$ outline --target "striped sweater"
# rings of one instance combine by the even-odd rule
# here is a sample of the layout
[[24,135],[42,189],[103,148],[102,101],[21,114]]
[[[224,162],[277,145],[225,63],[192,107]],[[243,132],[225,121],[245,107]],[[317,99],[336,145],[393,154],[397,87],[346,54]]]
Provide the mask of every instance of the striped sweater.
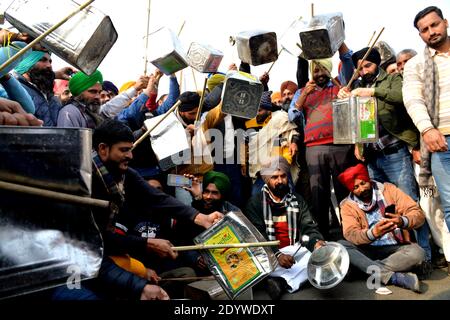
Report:
[[[403,94],[403,100],[409,114],[421,134],[424,130],[433,126],[425,104],[423,89],[424,91],[424,55],[421,53],[411,59],[406,63],[404,71]],[[450,135],[450,53],[438,53],[434,50],[430,49],[431,54],[437,66],[439,77],[439,87],[440,91],[439,100],[439,124],[438,128],[443,135]]]

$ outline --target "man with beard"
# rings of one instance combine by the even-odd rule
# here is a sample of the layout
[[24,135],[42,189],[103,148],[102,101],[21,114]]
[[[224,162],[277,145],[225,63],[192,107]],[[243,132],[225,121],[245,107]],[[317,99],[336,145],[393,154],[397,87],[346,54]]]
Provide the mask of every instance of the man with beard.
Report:
[[100,101],[100,94],[102,90],[103,77],[100,71],[96,70],[90,77],[82,72],[78,72],[69,80],[69,87],[72,97],[69,101],[60,111],[58,116],[57,127],[63,127],[88,128],[95,129],[103,120],[99,113],[101,104]]
[[408,230],[412,230],[422,225],[426,219],[419,206],[412,198],[390,183],[380,183],[370,179],[367,169],[362,163],[349,168],[339,176],[339,180],[348,190],[350,194],[341,204],[341,210],[343,229],[345,240],[338,241],[345,246],[350,256],[350,263],[363,272],[372,275],[376,272],[377,280],[383,284],[391,284],[414,291],[420,292],[419,281],[415,273],[404,273],[421,264],[425,256],[424,250],[414,243],[410,243]]
[[[379,140],[375,143],[364,144],[363,154],[359,153],[359,148],[355,148],[355,155],[358,160],[366,161],[371,178],[382,183],[387,182],[394,184],[417,202],[419,198],[418,186],[415,178],[412,157],[409,147],[413,153],[418,153],[419,143],[419,133],[403,105],[402,86],[402,78],[400,74],[393,74],[389,75],[380,67],[381,59],[379,52],[374,48],[363,62],[362,59],[369,48],[364,48],[352,55],[352,59],[355,67],[362,65],[360,73],[361,80],[355,82],[354,89],[350,94],[347,88],[340,89],[339,96],[345,98],[351,95],[363,97],[375,97],[377,101],[377,112],[379,136]],[[431,248],[429,242],[429,228],[426,222],[423,227],[418,229],[418,243],[426,252],[425,273],[429,273],[431,268]]]
[[[265,163],[260,171],[265,183],[262,191],[251,198],[248,203],[244,212],[247,217],[259,231],[268,240],[279,240],[280,244],[279,248],[272,247],[279,263],[280,267],[288,269],[294,265],[295,261],[294,257],[290,255],[282,253],[279,249],[296,244],[305,235],[309,237],[309,242],[305,245],[310,252],[324,245],[323,237],[318,230],[317,225],[309,212],[307,204],[300,195],[291,191],[288,183],[289,163],[282,157],[277,156],[270,159]],[[269,295],[274,299],[279,299],[281,295],[288,287],[284,278],[278,277],[273,277],[268,279],[267,286]]]
[[[342,171],[354,162],[353,145],[333,145],[333,132],[332,101],[336,98],[340,88],[331,82],[331,72],[333,68],[331,59],[311,60],[310,70],[312,78],[303,89],[297,91],[292,101],[289,111],[289,120],[304,129],[304,136],[306,164],[309,172],[309,182],[311,193],[312,212],[319,225],[320,230],[325,239],[330,239],[330,222],[329,215],[331,204],[330,175],[332,178],[335,193],[338,203],[346,197],[345,188],[338,182],[337,177]],[[340,48],[340,57],[343,64],[342,75],[348,76],[351,72],[343,71],[352,69],[351,52],[344,43]],[[332,220],[337,227],[337,219]],[[349,80],[343,79],[341,83]]]
[[136,214],[151,216],[168,216],[181,220],[190,220],[195,224],[207,228],[223,216],[218,212],[207,215],[201,213],[193,208],[184,205],[172,197],[152,187],[135,171],[127,166],[132,157],[133,133],[125,124],[114,120],[106,120],[93,133],[93,151],[92,198],[110,201],[110,208],[93,208],[94,217],[101,233],[104,243],[104,258],[97,278],[83,282],[82,286],[83,290],[69,290],[64,286],[57,289],[54,295],[54,299],[73,299],[80,298],[81,293],[85,297],[93,299],[104,298],[119,298],[148,300],[152,299],[168,299],[167,295],[160,287],[149,284],[147,280],[125,270],[113,263],[109,256],[130,254],[131,256],[148,252],[155,252],[158,256],[176,258],[178,253],[172,249],[172,245],[169,241],[161,239],[149,239],[115,232],[116,223],[119,217],[124,218]]
[[253,129],[257,131],[264,127],[270,120],[273,109],[273,105],[271,101],[271,91],[264,91],[261,100],[259,109],[256,117],[245,122],[246,129]]
[[291,81],[286,81],[281,84],[280,88],[281,100],[281,108],[286,111],[288,110],[294,96],[298,88],[297,84]]
[[[421,156],[421,165],[419,177],[419,186],[428,194],[433,195],[433,184],[432,177],[434,177],[440,196],[446,225],[450,231],[450,151],[448,147],[450,143],[450,65],[449,61],[450,41],[447,31],[449,25],[447,20],[443,18],[442,12],[439,8],[432,6],[426,8],[417,14],[414,20],[414,25],[419,31],[419,35],[426,45],[424,51],[411,59],[405,66],[404,75],[403,98],[408,112],[421,134],[420,152]],[[450,275],[450,262],[448,262],[448,270]]]
[[54,72],[52,68],[52,60],[49,52],[35,50],[14,69],[17,77],[20,82],[30,95],[35,105],[35,116],[44,121],[44,126],[57,126],[58,113],[61,108],[61,104],[58,98],[53,95],[54,79],[62,79],[69,80],[69,76],[74,70],[70,67],[66,67]]

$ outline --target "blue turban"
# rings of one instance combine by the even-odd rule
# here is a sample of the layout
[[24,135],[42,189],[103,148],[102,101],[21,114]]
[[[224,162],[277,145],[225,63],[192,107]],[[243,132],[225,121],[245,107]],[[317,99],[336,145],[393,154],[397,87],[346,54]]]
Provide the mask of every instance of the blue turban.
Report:
[[48,52],[40,51],[31,51],[31,53],[25,58],[22,61],[15,69],[16,72],[21,75],[29,71],[36,63],[40,61],[45,54]]

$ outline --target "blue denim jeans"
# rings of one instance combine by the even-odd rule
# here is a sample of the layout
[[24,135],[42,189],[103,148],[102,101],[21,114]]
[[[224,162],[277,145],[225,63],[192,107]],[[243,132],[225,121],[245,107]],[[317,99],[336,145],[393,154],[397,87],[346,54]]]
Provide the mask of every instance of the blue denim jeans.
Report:
[[[448,229],[450,230],[450,149],[445,152],[438,152],[432,153],[431,164],[432,172],[440,195],[442,208],[444,212],[445,221]],[[446,136],[446,140],[448,145],[450,145],[450,136]]]
[[[369,173],[371,178],[382,183],[387,182],[394,184],[401,190],[408,195],[415,201],[418,202],[419,198],[419,194],[418,185],[414,173],[412,157],[406,145],[394,153],[387,155],[377,152],[375,157],[369,160],[368,167]],[[425,221],[424,225],[416,229],[415,229],[417,241],[420,247],[424,249],[426,254],[426,260],[431,261],[431,247],[429,242],[430,234],[428,223]]]

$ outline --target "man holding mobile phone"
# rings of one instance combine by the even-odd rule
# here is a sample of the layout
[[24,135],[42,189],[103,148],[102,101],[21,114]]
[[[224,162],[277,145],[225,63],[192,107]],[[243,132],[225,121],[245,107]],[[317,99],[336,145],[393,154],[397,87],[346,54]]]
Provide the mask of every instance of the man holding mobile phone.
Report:
[[341,210],[344,240],[338,241],[348,249],[351,264],[367,274],[372,274],[374,265],[380,269],[379,275],[381,283],[399,286],[420,293],[419,281],[416,274],[408,272],[422,263],[426,257],[423,249],[415,243],[411,243],[408,231],[420,227],[425,221],[424,213],[415,201],[409,196],[392,184],[388,183],[383,184],[376,181],[370,180],[366,166],[361,164],[349,168],[339,175],[339,181],[350,191],[350,195],[340,204]]

